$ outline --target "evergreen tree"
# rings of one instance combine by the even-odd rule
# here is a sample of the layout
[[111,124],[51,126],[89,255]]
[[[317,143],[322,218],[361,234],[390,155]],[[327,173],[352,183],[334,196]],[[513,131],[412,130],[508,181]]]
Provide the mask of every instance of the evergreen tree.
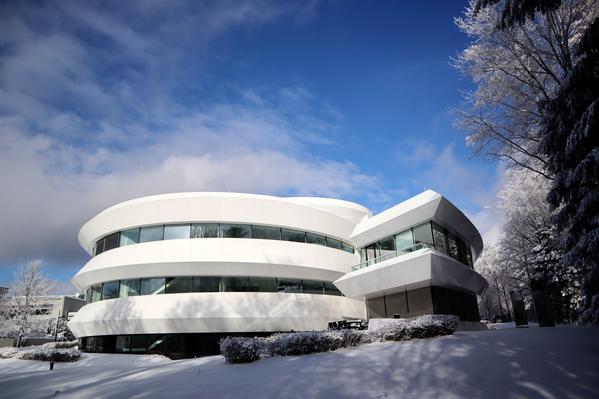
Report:
[[595,19],[584,35],[578,45],[576,53],[578,60],[562,86],[556,98],[543,104],[543,119],[541,129],[543,138],[542,149],[548,160],[548,170],[555,175],[548,197],[549,202],[556,210],[554,221],[562,236],[561,243],[565,252],[563,263],[575,265],[587,276],[583,285],[583,298],[581,322],[599,324],[599,46],[599,19]]

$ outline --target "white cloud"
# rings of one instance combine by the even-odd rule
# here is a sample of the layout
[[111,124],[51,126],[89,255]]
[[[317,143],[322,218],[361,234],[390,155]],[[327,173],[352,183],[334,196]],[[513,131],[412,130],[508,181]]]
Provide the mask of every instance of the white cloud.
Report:
[[79,256],[75,235],[82,223],[97,212],[117,202],[140,196],[175,191],[234,191],[298,195],[349,196],[377,190],[378,182],[376,178],[362,174],[355,164],[311,157],[288,125],[271,110],[267,111],[228,107],[224,110],[196,114],[181,120],[170,130],[159,133],[144,131],[129,138],[142,137],[137,146],[124,151],[106,147],[85,148],[62,142],[48,135],[33,135],[25,130],[24,124],[13,118],[0,120],[0,184],[4,189],[3,199],[5,203],[0,212],[4,227],[0,233],[0,264],[34,256],[55,261],[71,261]]
[[[177,191],[237,191],[291,195],[356,196],[362,194],[377,195],[378,179],[363,173],[351,162],[316,156],[315,147],[333,144],[342,115],[303,86],[265,87],[237,87],[233,81],[213,90],[229,90],[226,95],[206,96],[219,101],[205,99],[204,64],[227,53],[215,44],[234,31],[258,29],[264,24],[285,18],[299,23],[314,13],[314,3],[284,3],[265,1],[196,3],[192,2],[122,2],[113,8],[91,3],[61,1],[54,3],[0,5],[0,44],[11,51],[0,52],[0,184],[2,188],[0,264],[15,264],[23,259],[39,258],[54,265],[74,263],[84,257],[75,240],[78,229],[90,216],[115,203],[140,196]],[[200,101],[186,101],[190,93]]]

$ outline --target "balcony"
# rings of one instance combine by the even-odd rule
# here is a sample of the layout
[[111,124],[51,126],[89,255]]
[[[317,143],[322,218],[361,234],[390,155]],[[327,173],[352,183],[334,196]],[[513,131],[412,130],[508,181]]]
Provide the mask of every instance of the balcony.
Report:
[[411,253],[419,250],[428,248],[430,249],[434,249],[431,245],[424,243],[418,243],[408,247],[393,251],[386,254],[361,263],[352,267],[352,271],[360,270],[361,269],[384,261],[389,259]]

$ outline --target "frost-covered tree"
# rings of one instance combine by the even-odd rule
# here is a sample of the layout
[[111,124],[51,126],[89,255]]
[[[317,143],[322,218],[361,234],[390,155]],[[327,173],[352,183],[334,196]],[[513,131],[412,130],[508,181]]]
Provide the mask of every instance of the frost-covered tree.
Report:
[[585,323],[599,324],[599,18],[596,18],[580,42],[575,53],[578,60],[562,85],[555,99],[544,104],[543,112],[545,116],[540,130],[543,135],[542,149],[548,160],[548,169],[555,177],[548,198],[551,204],[557,211],[554,220],[562,236],[561,244],[565,253],[564,262],[573,264],[587,275],[583,287],[583,301],[581,321]]
[[505,303],[509,303],[509,291],[515,289],[521,291],[528,306],[532,305],[532,281],[542,282],[547,288],[554,314],[559,322],[572,322],[580,300],[580,285],[581,275],[576,268],[561,261],[562,255],[558,240],[558,233],[552,221],[551,209],[545,198],[550,182],[539,175],[524,169],[513,171],[498,194],[499,200],[497,208],[503,219],[500,228],[501,234],[496,247],[486,256],[490,259],[489,266],[482,265],[481,271],[489,282],[491,287],[495,286],[496,296]]
[[15,334],[17,338],[17,346],[21,346],[22,339],[32,332],[41,330],[45,330],[45,326],[38,325],[41,321],[31,316],[35,314],[37,297],[47,295],[53,287],[53,283],[44,275],[41,269],[41,261],[30,261],[24,264],[19,264],[15,277],[15,280],[9,291],[10,299],[9,309],[11,320],[15,327]]
[[[599,324],[599,151],[598,147],[599,35],[599,7],[596,0],[479,0],[470,4],[464,18],[456,19],[457,25],[473,39],[472,43],[455,61],[456,67],[475,80],[477,91],[467,94],[466,101],[469,107],[463,111],[459,122],[469,133],[467,140],[475,152],[506,160],[510,164],[529,169],[553,180],[547,199],[555,213],[553,228],[545,229],[537,235],[544,238],[537,248],[534,269],[543,269],[563,284],[566,280],[551,270],[555,265],[553,248],[558,240],[563,254],[558,262],[566,276],[585,275],[581,321]],[[576,296],[578,280],[566,282],[570,293],[565,294],[570,304]]]
[[[543,114],[538,103],[554,99],[565,78],[575,65],[573,50],[596,13],[596,2],[592,0],[568,0],[543,8],[546,12],[526,21],[522,16],[535,7],[530,4],[523,6],[522,13],[515,13],[518,1],[501,2],[490,0],[478,2],[471,0],[463,16],[454,20],[458,28],[469,36],[472,43],[453,60],[454,67],[464,75],[472,78],[477,88],[473,91],[464,93],[465,107],[458,111],[457,124],[467,132],[467,143],[474,153],[505,161],[507,165],[522,167],[551,178],[551,174],[546,172],[547,162],[546,155],[539,150],[542,136],[539,126]],[[506,26],[505,20],[523,22]]]
[[482,319],[492,320],[495,315],[511,314],[511,304],[509,296],[509,292],[513,285],[513,281],[510,279],[509,274],[502,269],[504,265],[501,260],[497,255],[497,251],[495,247],[487,244],[476,262],[475,269],[486,279],[489,284],[488,288],[483,292],[480,302],[480,311]]

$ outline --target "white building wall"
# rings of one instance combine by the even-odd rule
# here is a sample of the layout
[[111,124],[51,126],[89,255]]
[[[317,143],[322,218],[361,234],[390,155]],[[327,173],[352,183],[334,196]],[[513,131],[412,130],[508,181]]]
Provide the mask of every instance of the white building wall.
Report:
[[251,332],[325,330],[329,321],[345,318],[366,318],[366,312],[364,302],[338,296],[283,293],[254,293],[232,292],[230,293],[202,293],[151,295],[107,300],[89,304],[79,312],[69,326],[77,336],[109,335],[116,334],[172,333],[213,332]]

